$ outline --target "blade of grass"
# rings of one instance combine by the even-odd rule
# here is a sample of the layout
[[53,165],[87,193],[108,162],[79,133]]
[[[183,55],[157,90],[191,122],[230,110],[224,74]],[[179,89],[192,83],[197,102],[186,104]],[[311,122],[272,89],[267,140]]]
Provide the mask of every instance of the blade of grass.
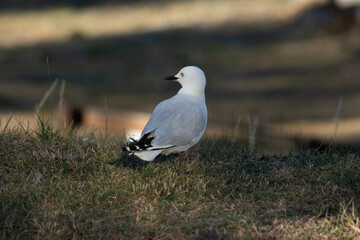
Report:
[[48,56],[46,57],[47,67],[48,74],[50,85],[52,84],[52,81],[50,69],[49,57]]
[[105,119],[106,117],[105,122],[105,138],[109,137],[108,136],[108,113],[107,102],[107,98],[105,95]]
[[64,93],[66,84],[66,80],[64,78],[61,82],[60,90],[59,95],[58,112],[59,121],[58,124],[59,128],[63,130],[64,129],[66,128],[66,119],[64,117]]
[[58,79],[56,79],[45,94],[43,98],[42,98],[40,102],[37,106],[35,110],[35,114],[38,115],[40,110],[41,110],[43,106],[51,94],[54,90],[58,82]]
[[343,103],[343,96],[340,96],[339,99],[337,108],[334,120],[335,124],[335,126],[333,136],[334,139],[332,140],[336,141],[337,132],[339,125],[339,118]]
[[11,120],[13,118],[13,114],[12,113],[5,125],[4,129],[3,130],[3,134],[4,134],[7,128],[8,127]]

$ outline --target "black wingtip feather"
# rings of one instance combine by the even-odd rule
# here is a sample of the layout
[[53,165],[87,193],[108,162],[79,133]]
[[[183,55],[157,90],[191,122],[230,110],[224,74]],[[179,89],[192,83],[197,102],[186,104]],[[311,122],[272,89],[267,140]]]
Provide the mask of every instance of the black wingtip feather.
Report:
[[122,150],[127,153],[137,151],[145,150],[152,146],[151,144],[154,138],[155,137],[150,137],[153,133],[155,131],[151,131],[151,132],[144,134],[142,138],[138,141],[131,139],[132,143],[131,141],[128,146],[123,147]]
[[126,153],[130,151],[129,147],[128,146],[124,146],[123,148],[122,146],[122,151]]

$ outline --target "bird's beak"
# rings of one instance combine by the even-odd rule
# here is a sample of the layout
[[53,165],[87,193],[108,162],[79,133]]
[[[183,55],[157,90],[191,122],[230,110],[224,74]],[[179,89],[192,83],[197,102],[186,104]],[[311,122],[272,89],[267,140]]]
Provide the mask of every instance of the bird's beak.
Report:
[[178,77],[174,76],[169,76],[164,79],[165,80],[178,80]]

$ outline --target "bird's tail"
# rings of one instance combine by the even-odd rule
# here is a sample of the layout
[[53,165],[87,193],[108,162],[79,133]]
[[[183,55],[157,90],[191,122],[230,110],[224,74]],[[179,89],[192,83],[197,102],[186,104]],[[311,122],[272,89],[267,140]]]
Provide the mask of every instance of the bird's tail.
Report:
[[134,139],[130,139],[129,143],[121,149],[125,152],[130,155],[135,155],[141,159],[147,161],[151,161],[159,154],[166,149],[172,148],[176,146],[172,145],[167,145],[159,147],[160,146],[153,146],[151,142],[155,139],[154,134],[155,130],[152,131],[143,135],[138,141]]
[[157,149],[152,146],[152,142],[154,138],[153,135],[154,131],[153,131],[143,135],[138,141],[134,139],[130,139],[130,140],[126,147],[125,145],[122,149],[124,152],[130,155],[134,155],[145,161],[151,161],[159,154],[164,150],[162,149]]
[[138,151],[142,151],[147,150],[153,146],[151,144],[154,138],[153,136],[154,130],[150,132],[143,135],[138,141],[134,139],[131,138],[127,145],[122,148],[122,150],[130,155],[131,155]]

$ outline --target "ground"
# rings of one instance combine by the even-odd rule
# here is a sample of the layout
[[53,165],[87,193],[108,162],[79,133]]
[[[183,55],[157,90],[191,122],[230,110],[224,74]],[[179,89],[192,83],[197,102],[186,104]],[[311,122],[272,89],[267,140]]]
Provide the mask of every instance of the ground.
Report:
[[360,237],[359,204],[360,184],[359,152],[346,152],[336,148],[329,152],[305,151],[283,155],[263,155],[247,152],[245,147],[237,143],[232,143],[225,139],[204,139],[187,154],[179,171],[177,156],[161,157],[151,164],[132,157],[124,156],[121,150],[123,143],[121,139],[114,139],[93,133],[83,136],[61,135],[46,124],[42,124],[40,128],[34,132],[24,129],[7,130],[0,135],[0,230],[2,239],[99,239],[271,239],[355,239]]

